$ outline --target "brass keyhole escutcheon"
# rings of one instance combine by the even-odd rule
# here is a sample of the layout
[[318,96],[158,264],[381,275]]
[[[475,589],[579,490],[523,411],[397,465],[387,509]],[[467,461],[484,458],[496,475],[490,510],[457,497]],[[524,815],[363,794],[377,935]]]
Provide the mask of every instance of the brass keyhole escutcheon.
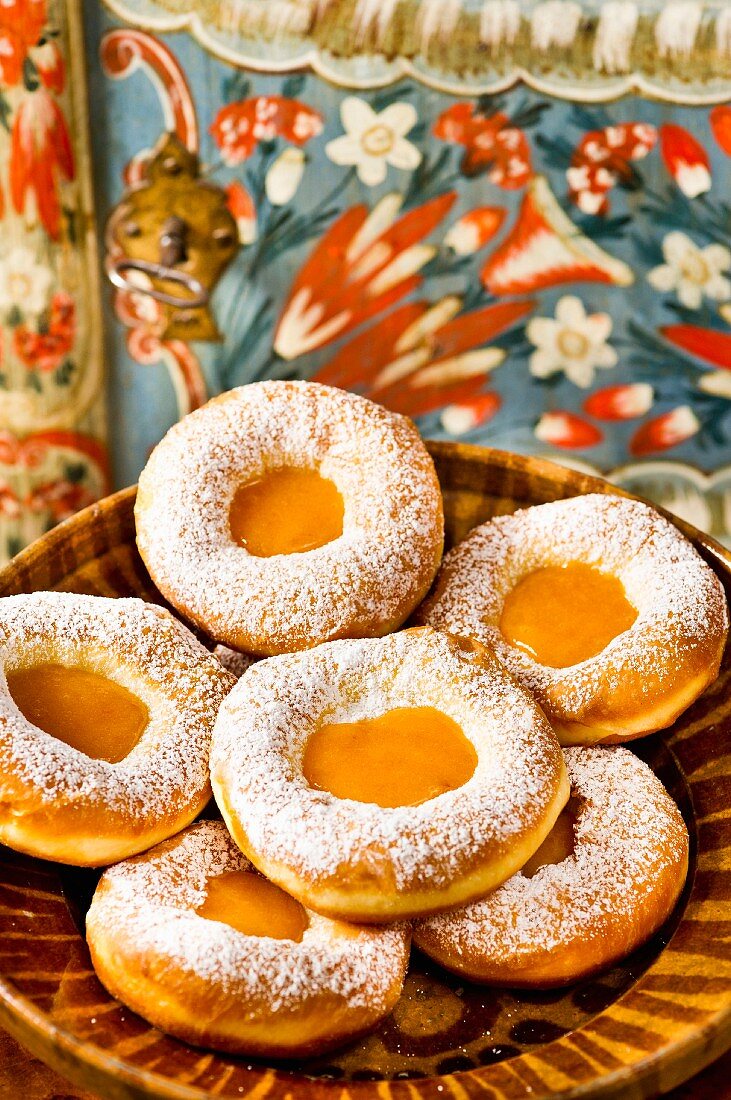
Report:
[[201,178],[198,157],[184,146],[174,134],[165,134],[158,143],[152,157],[146,166],[143,179],[128,190],[108,220],[106,238],[108,252],[106,266],[109,278],[119,288],[147,294],[160,303],[162,316],[161,339],[216,340],[221,338],[209,305],[210,295],[223,272],[234,257],[239,247],[236,223],[227,206],[225,191]]

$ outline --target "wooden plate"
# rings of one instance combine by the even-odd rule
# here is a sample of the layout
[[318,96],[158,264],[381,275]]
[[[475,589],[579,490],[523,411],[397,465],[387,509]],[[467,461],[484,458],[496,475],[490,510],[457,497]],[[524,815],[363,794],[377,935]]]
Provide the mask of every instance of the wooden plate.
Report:
[[[287,1097],[336,1100],[394,1100],[547,1097],[645,1097],[668,1089],[699,1070],[731,1045],[731,658],[727,656],[720,679],[670,732],[634,743],[635,751],[651,764],[681,806],[692,836],[691,872],[681,901],[665,927],[645,946],[612,970],[560,992],[495,992],[458,981],[414,953],[403,996],[392,1014],[372,1036],[329,1057],[294,1065],[267,1065],[193,1049],[159,1032],[107,996],[93,973],[83,935],[84,913],[95,884],[95,873],[70,869],[0,850],[0,1024],[45,1061],[79,1084],[110,1098],[159,1097],[189,1100],[210,1096],[279,1100]],[[87,509],[28,548],[0,573],[0,596],[48,588],[160,600],[135,550],[131,488]],[[487,517],[523,506],[587,492],[616,492],[607,483],[540,461],[464,445],[430,444],[443,487],[450,544]],[[731,557],[710,539],[684,526],[685,531],[731,590]]]

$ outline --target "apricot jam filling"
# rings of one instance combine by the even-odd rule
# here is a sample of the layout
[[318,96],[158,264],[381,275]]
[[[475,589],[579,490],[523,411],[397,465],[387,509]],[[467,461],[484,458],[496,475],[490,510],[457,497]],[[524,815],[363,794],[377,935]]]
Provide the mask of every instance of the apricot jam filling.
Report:
[[213,878],[208,882],[206,899],[196,911],[199,916],[224,923],[244,934],[300,942],[308,925],[307,915],[302,905],[273,883],[252,871],[232,871]]
[[500,631],[507,642],[527,653],[542,665],[558,668],[572,666],[597,655],[617,636],[631,627],[637,617],[637,611],[627,599],[622,583],[617,577],[580,562],[574,562],[563,566],[550,566],[538,569],[524,577],[507,596],[500,620]]
[[457,723],[436,709],[429,707],[402,707],[393,709],[378,717],[353,722],[325,724],[315,731],[307,743],[303,760],[303,774],[311,787],[329,792],[338,797],[388,807],[417,805],[463,785],[471,778],[477,765],[477,754]]
[[149,720],[148,707],[127,689],[96,673],[52,663],[46,663],[8,672],[7,681],[11,696],[22,713],[32,724],[90,757],[115,763],[125,758],[138,742]]
[[329,543],[342,534],[344,510],[343,500],[335,484],[312,469],[283,467],[241,485],[235,493],[229,512],[229,526],[233,540],[242,545],[253,555],[261,557],[305,552]]
[[526,878],[532,878],[541,867],[561,863],[573,853],[575,846],[575,827],[578,814],[578,807],[574,799],[570,799],[568,805],[562,810],[551,831],[538,849],[520,871]]

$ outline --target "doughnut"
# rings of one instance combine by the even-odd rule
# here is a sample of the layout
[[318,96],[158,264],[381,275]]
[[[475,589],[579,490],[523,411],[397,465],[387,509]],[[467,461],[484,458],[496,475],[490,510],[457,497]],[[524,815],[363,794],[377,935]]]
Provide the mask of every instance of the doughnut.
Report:
[[688,833],[679,810],[649,767],[626,748],[572,747],[565,750],[572,797],[547,840],[526,866],[490,895],[462,909],[421,920],[414,924],[414,940],[421,950],[446,968],[473,981],[512,986],[555,986],[567,984],[611,965],[645,942],[666,920],[682,891],[688,868]]
[[320,1053],[368,1030],[392,1010],[400,994],[408,960],[410,932],[407,924],[375,929],[332,921],[309,911],[258,874],[230,838],[222,821],[202,821],[143,855],[111,867],[102,875],[87,915],[87,937],[94,969],[109,992],[155,1026],[193,1044],[235,1053],[281,1057]]
[[542,707],[562,744],[616,743],[670,726],[717,676],[728,629],[727,605],[720,580],[678,530],[649,506],[637,500],[592,494],[540,505],[494,519],[475,529],[446,556],[432,592],[418,611],[414,621],[479,640],[491,648]]
[[57,592],[43,592],[0,599],[0,843],[37,857],[82,866],[103,865],[147,849],[189,824],[210,799],[208,757],[212,730],[217,711],[234,680],[171,613],[137,599],[116,599]]
[[540,709],[488,650],[422,627],[378,639],[340,640],[302,653],[277,656],[253,666],[225,700],[214,728],[210,774],[217,804],[238,846],[264,875],[311,909],[342,920],[382,922],[434,912],[482,895],[512,875],[545,839],[569,796],[562,751]]
[[399,627],[428,591],[438,568],[443,546],[443,513],[440,489],[431,459],[412,422],[359,396],[315,383],[268,381],[230,390],[176,424],[155,449],[140,477],[135,513],[139,551],[156,585],[177,610],[223,645],[259,656],[304,649],[335,638],[381,636]]

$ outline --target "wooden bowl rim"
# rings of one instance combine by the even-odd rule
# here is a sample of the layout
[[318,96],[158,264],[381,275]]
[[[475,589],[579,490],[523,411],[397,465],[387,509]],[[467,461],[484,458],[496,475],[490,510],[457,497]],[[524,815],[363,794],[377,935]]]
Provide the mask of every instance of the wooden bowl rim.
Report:
[[[76,1067],[93,1066],[103,1078],[113,1075],[119,1082],[141,1090],[141,1094],[168,1100],[204,1100],[211,1092],[175,1081],[149,1070],[138,1068],[53,1022],[0,973],[0,1025],[44,1061],[73,1079]],[[560,1092],[537,1093],[526,1088],[525,1096],[560,1096],[568,1100],[626,1096],[625,1086],[631,1081],[634,1088],[650,1081],[661,1067],[667,1088],[680,1083],[705,1067],[731,1047],[731,976],[724,1004],[696,1030],[618,1068]],[[374,1100],[388,1096],[390,1085],[407,1085],[414,1099],[431,1093],[435,1087],[453,1079],[455,1084],[475,1078],[473,1086],[490,1091],[489,1073],[506,1062],[450,1074],[402,1081],[329,1080],[307,1077],[257,1064],[252,1071],[252,1089],[274,1078],[291,1083],[293,1094]],[[574,490],[566,496],[597,492],[642,499],[601,479],[546,460],[471,444],[427,440],[427,446],[435,460],[459,455],[468,464],[517,471],[529,478],[540,477],[557,486]],[[7,573],[21,572],[60,550],[104,513],[116,512],[125,519],[136,494],[136,485],[118,491],[69,518],[21,551],[0,573],[0,582]],[[731,576],[731,554],[714,539],[656,505],[652,504],[689,538]],[[591,1019],[590,1024],[611,1012],[654,971],[667,948],[667,944],[633,986]],[[552,1050],[558,1050],[567,1038],[582,1031],[586,1023],[573,1032],[536,1048],[542,1062],[550,1062]],[[528,1066],[535,1055],[531,1050],[508,1060],[513,1065],[522,1061]],[[666,745],[681,774],[685,774],[669,739]],[[731,920],[731,901],[724,903]],[[688,904],[693,895],[693,882]]]

